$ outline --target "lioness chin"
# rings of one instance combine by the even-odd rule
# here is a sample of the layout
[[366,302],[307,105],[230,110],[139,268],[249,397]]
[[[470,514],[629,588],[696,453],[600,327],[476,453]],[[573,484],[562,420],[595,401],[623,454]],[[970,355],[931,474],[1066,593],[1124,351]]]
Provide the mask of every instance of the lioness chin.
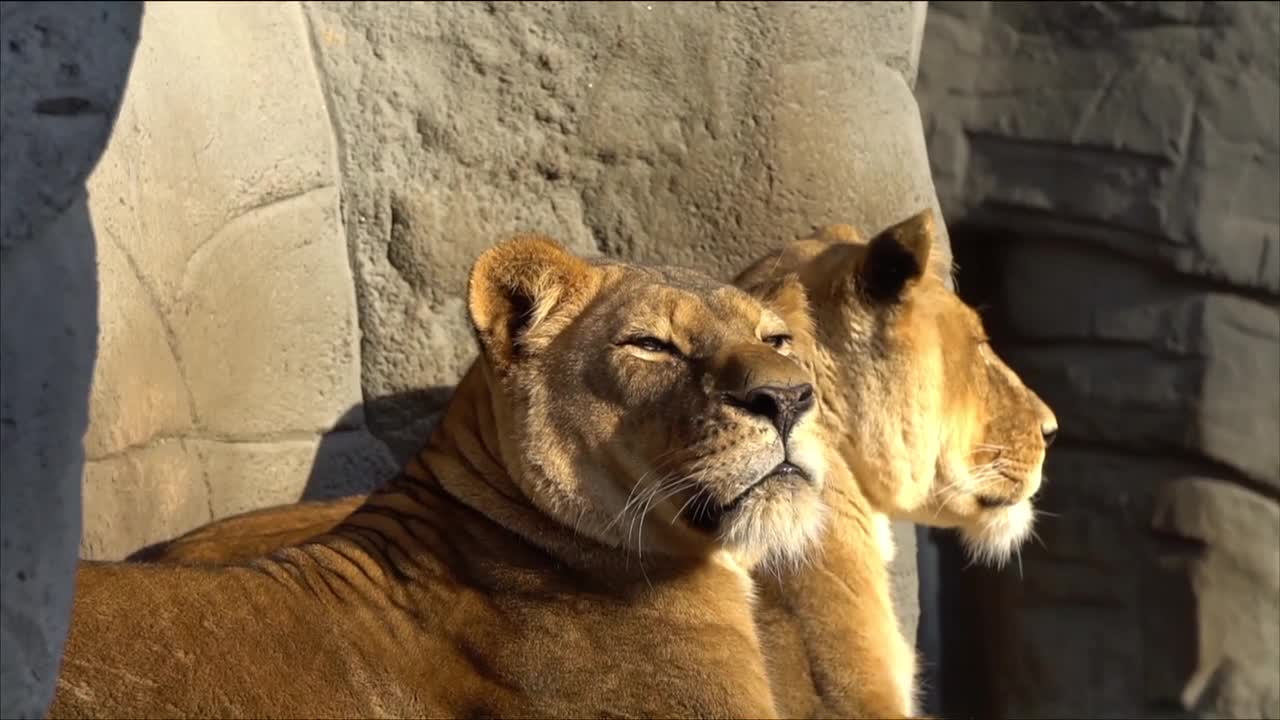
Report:
[[810,375],[791,357],[792,333],[780,315],[741,291],[689,271],[584,261],[543,237],[521,237],[487,251],[475,262],[469,282],[468,311],[482,348],[422,454],[327,533],[245,564],[219,567],[82,562],[63,664],[51,712],[52,717],[629,716],[769,717],[777,715],[751,610],[751,582],[738,557],[768,563],[802,555],[821,529],[826,462]]

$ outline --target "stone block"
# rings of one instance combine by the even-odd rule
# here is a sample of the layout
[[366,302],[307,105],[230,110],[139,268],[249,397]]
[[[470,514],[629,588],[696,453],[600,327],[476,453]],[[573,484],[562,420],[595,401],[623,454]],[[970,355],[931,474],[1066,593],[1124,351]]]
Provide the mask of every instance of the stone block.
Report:
[[185,363],[199,431],[212,435],[249,438],[287,431],[322,432],[332,427],[352,404],[359,401],[358,329],[351,276],[337,219],[337,189],[328,186],[255,210],[228,226],[219,241],[193,258],[182,280],[182,310],[174,315],[176,346]]
[[43,717],[51,697],[67,629],[81,521],[80,480],[83,468],[88,395],[94,365],[99,289],[94,271],[95,239],[84,199],[84,181],[101,155],[115,120],[137,41],[142,8],[139,2],[36,3],[7,1],[0,8],[0,344],[0,717]]
[[89,179],[89,209],[99,236],[98,269],[102,279],[100,360],[95,369],[86,444],[93,464],[84,477],[86,538],[81,547],[87,556],[120,558],[144,543],[162,540],[211,518],[258,506],[259,501],[290,502],[300,497],[315,473],[318,437],[334,428],[363,428],[355,289],[340,215],[336,145],[310,46],[309,28],[298,4],[231,6],[216,2],[150,5],[117,127],[101,162]]
[[[219,243],[241,215],[337,182],[335,146],[315,68],[311,59],[306,23],[296,3],[268,3],[232,6],[216,2],[150,3],[117,129],[101,164],[89,181],[95,225],[112,234],[131,258],[145,284],[167,315],[181,310],[184,281],[193,261]],[[326,242],[341,244],[337,226],[307,228],[306,233]]]
[[1130,447],[1169,450],[1201,456],[1236,470],[1254,481],[1280,488],[1280,401],[1280,314],[1275,305],[1218,291],[1209,291],[1165,271],[1065,242],[1011,244],[1002,259],[1000,313],[1023,346],[1008,352],[1009,359],[1050,400],[1062,423],[1064,436]]
[[91,459],[143,445],[158,437],[174,438],[191,429],[194,423],[191,393],[177,358],[170,323],[145,286],[134,265],[113,234],[100,227],[97,258],[102,297],[107,298],[100,303],[99,352],[94,372],[98,379],[91,388],[89,411],[91,420],[85,439],[86,454]]
[[366,432],[357,430],[331,433],[318,438],[289,441],[246,443],[223,443],[203,440],[195,444],[210,480],[210,505],[213,517],[224,517],[260,508],[288,504],[304,499],[320,499],[345,496],[368,492],[395,474],[397,467],[384,445]]
[[[514,230],[541,230],[583,253],[695,265],[726,278],[769,246],[836,218],[875,227],[935,202],[910,81],[914,80],[913,44],[922,8],[915,4],[821,4],[811,7],[658,3],[558,4],[551,3],[390,6],[307,4],[343,155],[347,224],[361,298],[365,395],[385,397],[453,384],[475,353],[460,298],[464,267],[479,250]],[[400,429],[407,415],[390,405],[370,412],[371,427],[382,436]]]
[[91,560],[120,560],[138,548],[179,535],[213,519],[210,478],[198,448],[193,443],[180,439],[166,439],[148,446],[86,463],[83,492],[84,502],[84,531],[80,543],[80,557]]
[[[1149,4],[1060,3],[1042,6],[1017,2],[991,4],[987,13],[945,13],[946,21],[931,24],[925,57],[919,88],[922,106],[950,130],[932,134],[951,158],[957,141],[968,144],[969,163],[942,175],[939,189],[954,220],[966,215],[1027,234],[1053,234],[1095,244],[1187,274],[1274,294],[1280,291],[1280,212],[1274,199],[1280,192],[1280,63],[1272,57],[1280,16],[1274,3],[1220,3],[1162,8]],[[979,53],[943,53],[940,48],[976,46]]]
[[1012,669],[995,683],[1004,714],[1013,717],[1275,717],[1280,711],[1280,679],[1274,672],[1280,651],[1280,509],[1276,500],[1204,473],[1209,467],[1159,457],[1091,450],[1054,448],[1049,465],[1043,507],[1054,514],[1040,519],[1037,530],[1042,541],[1024,551],[1021,580],[1011,571],[984,591],[990,604],[1008,613],[995,635],[1004,639],[993,665]]
[[1280,665],[1280,553],[1280,506],[1274,498],[1265,498],[1249,490],[1204,478],[1186,477],[1170,483],[1158,492],[1152,528],[1203,546],[1205,551],[1178,560],[1189,574],[1190,590],[1195,600],[1191,625],[1197,629],[1193,674],[1186,679],[1179,696],[1182,706],[1199,714],[1221,717],[1280,717],[1280,682],[1275,671]]

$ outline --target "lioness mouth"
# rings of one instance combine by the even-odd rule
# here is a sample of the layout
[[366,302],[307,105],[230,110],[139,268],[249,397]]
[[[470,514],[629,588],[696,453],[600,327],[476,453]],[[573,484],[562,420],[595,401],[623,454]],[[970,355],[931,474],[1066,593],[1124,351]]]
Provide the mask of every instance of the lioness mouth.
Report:
[[787,461],[783,461],[770,471],[745,489],[728,503],[724,504],[713,502],[695,505],[689,516],[688,521],[693,528],[710,533],[718,530],[725,516],[740,506],[743,501],[756,490],[770,481],[785,478],[792,478],[808,481],[808,474],[799,467]]
[[977,495],[976,499],[979,505],[985,509],[996,509],[1011,506],[1016,503],[1012,500],[984,495]]

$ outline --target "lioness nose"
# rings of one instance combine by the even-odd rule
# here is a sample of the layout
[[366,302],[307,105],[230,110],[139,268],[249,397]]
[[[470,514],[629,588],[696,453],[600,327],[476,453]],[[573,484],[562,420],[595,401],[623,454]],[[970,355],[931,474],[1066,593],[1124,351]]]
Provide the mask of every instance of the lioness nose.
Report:
[[1042,433],[1045,445],[1046,448],[1051,447],[1058,434],[1058,428],[1056,424],[1046,424],[1042,426]]
[[731,402],[754,414],[762,416],[770,420],[783,439],[787,438],[797,419],[813,406],[815,401],[812,384],[806,383],[787,387],[763,386],[749,390],[741,397],[730,395]]

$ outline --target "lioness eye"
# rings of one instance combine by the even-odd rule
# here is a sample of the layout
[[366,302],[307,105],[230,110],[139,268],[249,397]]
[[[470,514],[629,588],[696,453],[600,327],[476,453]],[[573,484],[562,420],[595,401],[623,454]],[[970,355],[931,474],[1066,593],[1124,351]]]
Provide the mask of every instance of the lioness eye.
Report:
[[776,334],[764,338],[764,341],[775,349],[780,350],[790,344],[792,340],[792,336],[785,334]]
[[630,345],[649,352],[658,353],[665,353],[678,356],[681,352],[672,344],[653,337],[645,336],[627,340],[624,344]]

